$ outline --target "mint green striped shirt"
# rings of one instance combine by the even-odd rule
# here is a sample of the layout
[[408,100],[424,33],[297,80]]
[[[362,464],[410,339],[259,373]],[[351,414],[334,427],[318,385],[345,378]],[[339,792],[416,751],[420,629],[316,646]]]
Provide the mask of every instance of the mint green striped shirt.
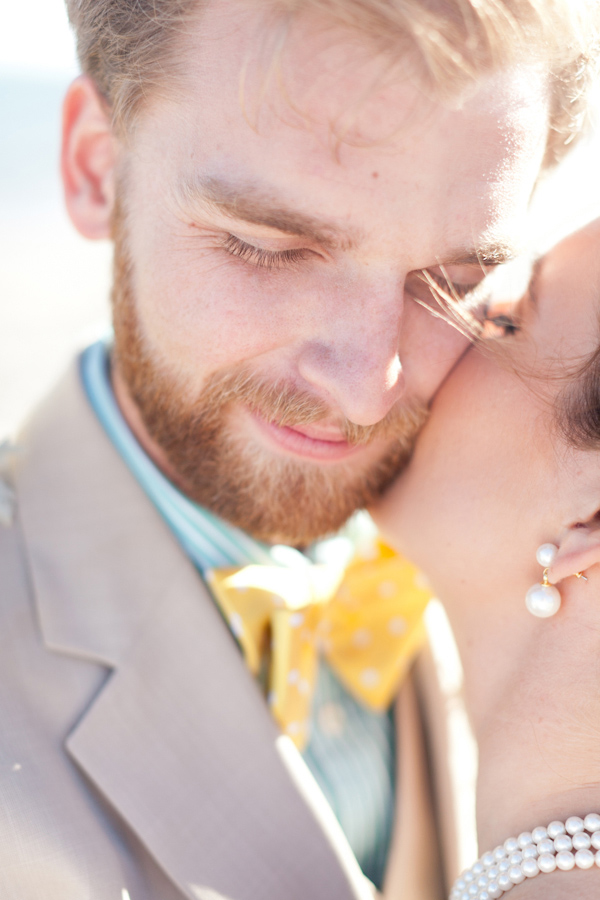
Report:
[[[381,887],[388,855],[393,823],[395,784],[395,733],[392,712],[381,714],[366,709],[348,692],[325,662],[321,660],[312,707],[310,740],[302,755],[335,813],[364,873],[377,887]],[[208,569],[248,564],[309,565],[311,561],[349,561],[354,551],[355,542],[363,530],[354,522],[338,537],[315,544],[306,556],[291,547],[265,545],[186,498],[156,467],[136,440],[119,410],[112,389],[109,372],[110,343],[101,341],[84,350],[80,360],[82,381],[90,403],[109,437],[200,573]]]

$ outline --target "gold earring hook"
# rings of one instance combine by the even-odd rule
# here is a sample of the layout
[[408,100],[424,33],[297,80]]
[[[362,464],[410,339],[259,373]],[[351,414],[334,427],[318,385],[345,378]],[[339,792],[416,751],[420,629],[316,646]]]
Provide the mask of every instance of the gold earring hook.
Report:
[[581,579],[587,582],[588,580],[588,578],[581,572],[575,573],[575,575],[576,579]]

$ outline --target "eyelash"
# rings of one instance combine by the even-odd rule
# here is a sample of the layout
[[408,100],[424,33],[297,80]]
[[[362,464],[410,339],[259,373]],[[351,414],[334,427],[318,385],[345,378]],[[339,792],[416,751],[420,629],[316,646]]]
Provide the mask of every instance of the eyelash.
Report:
[[[272,251],[254,246],[243,241],[230,233],[225,240],[224,249],[231,255],[235,256],[260,268],[273,269],[293,265],[308,258],[310,251],[303,248],[280,251]],[[446,291],[450,290],[462,299],[477,288],[480,284],[470,284],[450,283],[444,277],[428,271],[429,277],[438,284],[440,288]]]
[[312,252],[303,248],[280,251],[273,251],[253,246],[230,234],[224,242],[224,249],[231,255],[239,258],[259,268],[272,269],[279,269],[292,266],[308,258]]

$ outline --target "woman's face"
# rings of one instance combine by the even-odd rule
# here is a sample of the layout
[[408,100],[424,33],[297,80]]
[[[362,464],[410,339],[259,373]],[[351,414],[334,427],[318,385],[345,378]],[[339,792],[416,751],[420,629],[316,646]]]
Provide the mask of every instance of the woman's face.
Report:
[[495,585],[521,596],[542,573],[534,558],[537,547],[546,541],[558,544],[567,527],[594,516],[600,494],[600,452],[573,450],[555,428],[554,404],[568,383],[567,368],[583,361],[600,343],[600,222],[596,222],[559,244],[539,265],[530,296],[522,302],[522,330],[502,341],[501,353],[473,348],[455,368],[438,394],[408,470],[392,488],[373,513],[386,538],[426,572],[437,594],[447,601],[481,590],[493,594]]

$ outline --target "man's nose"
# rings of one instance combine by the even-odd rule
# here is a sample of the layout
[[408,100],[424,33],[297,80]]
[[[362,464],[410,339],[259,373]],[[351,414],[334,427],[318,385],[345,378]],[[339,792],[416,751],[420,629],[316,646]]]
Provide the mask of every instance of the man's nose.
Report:
[[319,395],[355,424],[365,426],[372,425],[382,420],[402,395],[405,388],[399,349],[403,310],[403,281],[394,276],[338,289],[339,296],[322,298],[319,326],[314,334],[305,342],[298,364],[299,375],[318,390]]

